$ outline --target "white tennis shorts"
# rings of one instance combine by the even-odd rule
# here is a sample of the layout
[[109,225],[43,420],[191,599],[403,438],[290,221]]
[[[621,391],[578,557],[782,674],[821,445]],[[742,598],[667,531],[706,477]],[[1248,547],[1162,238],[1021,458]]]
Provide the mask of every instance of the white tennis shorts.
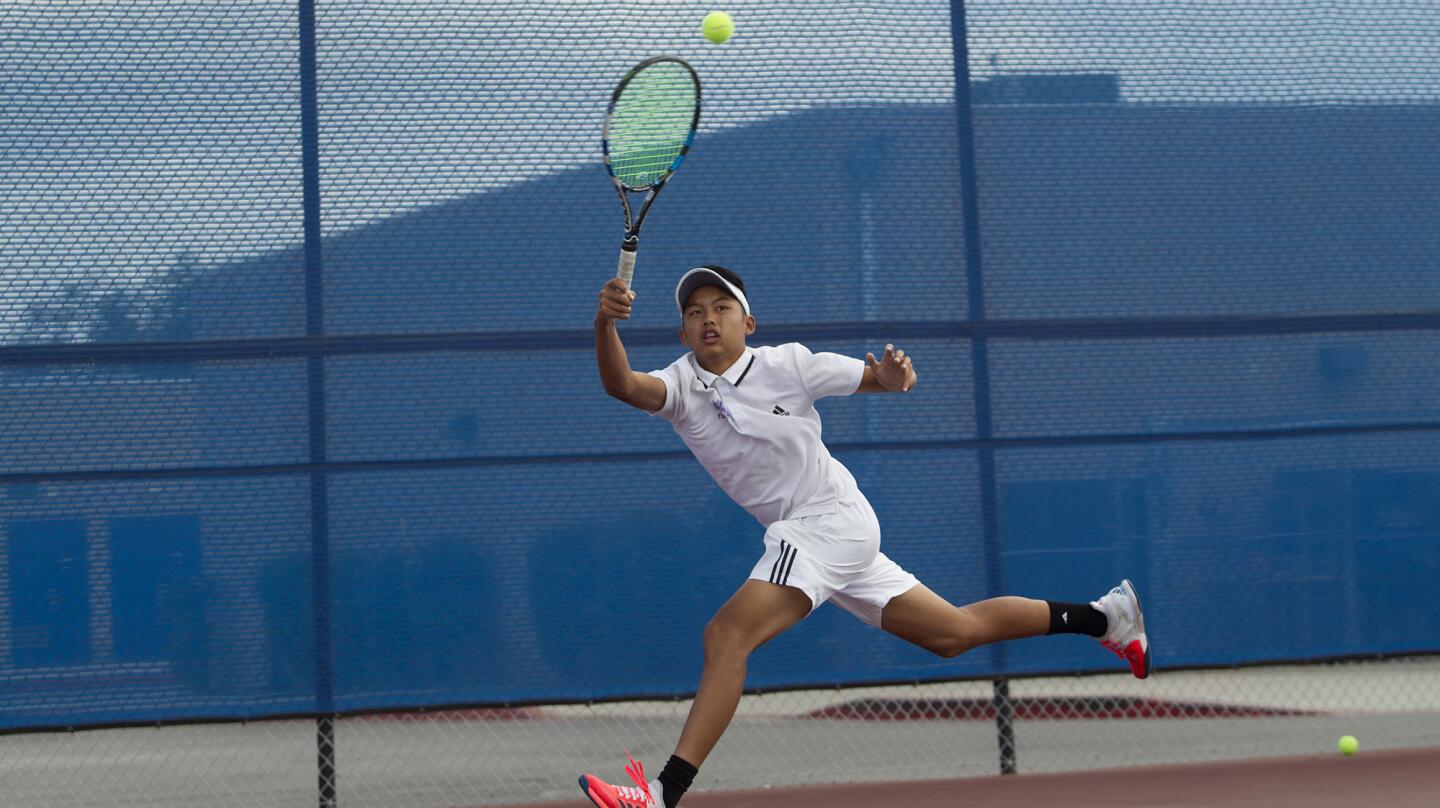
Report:
[[767,529],[764,540],[765,552],[750,574],[750,578],[801,589],[811,600],[812,610],[827,601],[832,601],[872,626],[880,627],[882,610],[890,600],[918,585],[917,579],[879,551],[880,528],[873,510],[863,496],[840,502],[836,513],[774,522]]

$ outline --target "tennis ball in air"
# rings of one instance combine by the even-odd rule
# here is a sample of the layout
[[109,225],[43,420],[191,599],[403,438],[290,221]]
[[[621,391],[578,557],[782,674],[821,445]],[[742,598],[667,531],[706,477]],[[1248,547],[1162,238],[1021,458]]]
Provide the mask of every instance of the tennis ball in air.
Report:
[[1358,750],[1358,741],[1354,736],[1346,735],[1340,738],[1338,744],[1339,751],[1344,755],[1349,756],[1356,754]]
[[714,43],[722,43],[728,40],[734,33],[734,23],[732,18],[729,14],[722,12],[711,12],[704,17],[702,23],[702,32],[706,39]]

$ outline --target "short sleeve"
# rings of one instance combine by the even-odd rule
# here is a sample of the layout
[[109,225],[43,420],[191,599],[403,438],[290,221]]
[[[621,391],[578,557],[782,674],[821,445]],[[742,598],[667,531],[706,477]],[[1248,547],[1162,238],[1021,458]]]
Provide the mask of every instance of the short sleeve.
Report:
[[802,383],[813,399],[818,399],[831,396],[843,396],[856,393],[863,378],[865,363],[859,359],[829,352],[812,352],[803,345],[793,343],[793,355]]
[[646,374],[659,379],[665,384],[666,392],[665,402],[660,409],[647,413],[674,422],[683,418],[684,411],[682,390],[682,382],[677,363],[663,369],[651,371]]

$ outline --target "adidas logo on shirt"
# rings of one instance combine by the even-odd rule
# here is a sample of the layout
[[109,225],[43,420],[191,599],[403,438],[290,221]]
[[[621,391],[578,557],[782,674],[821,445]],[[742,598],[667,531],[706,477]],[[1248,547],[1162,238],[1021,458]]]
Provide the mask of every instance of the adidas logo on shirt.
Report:
[[785,416],[791,415],[780,406],[776,405],[773,410],[772,413],[776,415]]

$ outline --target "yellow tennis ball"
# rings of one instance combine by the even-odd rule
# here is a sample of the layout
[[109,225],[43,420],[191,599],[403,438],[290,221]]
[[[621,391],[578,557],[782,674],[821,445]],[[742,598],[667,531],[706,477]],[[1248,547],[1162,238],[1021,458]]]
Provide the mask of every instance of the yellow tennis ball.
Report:
[[1340,738],[1338,744],[1339,751],[1344,755],[1349,756],[1355,755],[1358,750],[1358,741],[1354,736],[1346,735]]
[[728,40],[734,33],[734,23],[732,18],[729,14],[722,12],[711,12],[703,18],[701,29],[705,38],[714,43],[722,43]]

